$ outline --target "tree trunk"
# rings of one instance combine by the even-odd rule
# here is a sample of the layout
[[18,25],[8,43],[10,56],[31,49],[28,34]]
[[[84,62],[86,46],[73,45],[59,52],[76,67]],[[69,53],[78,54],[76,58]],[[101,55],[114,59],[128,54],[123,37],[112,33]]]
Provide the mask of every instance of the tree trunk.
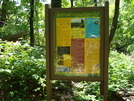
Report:
[[31,46],[34,46],[34,40],[35,42],[34,37],[34,26],[33,22],[34,14],[34,0],[31,0],[30,3],[30,42]]
[[7,15],[8,13],[7,12],[9,8],[8,5],[9,0],[3,0],[1,11],[1,13],[0,18],[1,16],[0,21],[0,27],[3,27],[5,23],[5,22],[7,19]]
[[71,6],[72,9],[73,7],[73,0],[70,0]]
[[97,0],[94,0],[94,6],[98,7],[97,6]]
[[111,28],[110,31],[109,42],[110,44],[114,36],[117,26],[118,21],[119,9],[120,0],[115,0],[115,7],[114,16]]
[[61,0],[51,0],[51,7],[54,8],[61,8]]

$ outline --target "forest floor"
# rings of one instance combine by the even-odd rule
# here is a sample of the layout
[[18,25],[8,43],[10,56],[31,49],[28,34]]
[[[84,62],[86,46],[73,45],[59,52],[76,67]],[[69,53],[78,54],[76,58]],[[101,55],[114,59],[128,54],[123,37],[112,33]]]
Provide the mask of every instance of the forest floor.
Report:
[[[52,99],[54,99],[54,101],[88,101],[86,100],[74,100],[73,97],[76,96],[77,96],[77,95],[76,91],[74,91],[72,90],[72,86],[76,86],[74,85],[77,84],[77,82],[75,82],[73,83],[75,84],[70,86],[69,84],[70,88],[66,89],[59,89],[58,87],[54,87],[52,90],[53,94],[52,95]],[[129,89],[123,89],[119,88],[121,89],[117,92],[112,92],[111,94],[111,98],[113,98],[108,101],[134,101],[134,88],[127,90]],[[26,100],[27,101],[47,101],[45,100],[44,100],[44,95],[40,92],[30,92],[32,93],[27,93],[26,99],[30,99],[28,100]],[[0,101],[16,101],[18,100],[12,100],[8,98],[7,97],[5,93],[6,92],[1,90],[0,93]],[[17,101],[21,101],[21,100],[20,100]],[[22,101],[26,101],[25,100],[24,100]],[[46,99],[46,96],[45,98]]]

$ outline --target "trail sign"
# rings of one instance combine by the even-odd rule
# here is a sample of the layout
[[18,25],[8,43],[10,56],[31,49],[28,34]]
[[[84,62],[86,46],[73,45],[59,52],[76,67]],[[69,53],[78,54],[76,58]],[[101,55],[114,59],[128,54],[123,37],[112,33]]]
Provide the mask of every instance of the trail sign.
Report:
[[100,75],[100,55],[101,57],[100,50],[100,43],[101,45],[100,39],[101,33],[100,29],[100,25],[102,25],[101,16],[100,18],[101,12],[99,11],[87,11],[83,10],[85,11],[77,11],[59,12],[55,12],[54,17],[55,27],[54,25],[55,30],[54,34],[55,38],[55,42],[54,46],[55,50],[54,57],[55,58],[54,73],[55,76],[63,76],[72,77],[70,76],[77,77],[88,77],[92,76],[95,77],[95,76],[99,77]]
[[[98,81],[103,82],[101,88],[102,93],[106,93],[107,91],[108,69],[108,52],[109,48],[108,31],[108,2],[106,2],[106,6],[104,7],[95,7],[73,8],[48,8],[48,5],[46,5],[46,29],[47,51],[47,76],[48,80],[77,80],[84,81],[82,80],[91,81]],[[104,84],[106,88],[105,90],[104,88]]]

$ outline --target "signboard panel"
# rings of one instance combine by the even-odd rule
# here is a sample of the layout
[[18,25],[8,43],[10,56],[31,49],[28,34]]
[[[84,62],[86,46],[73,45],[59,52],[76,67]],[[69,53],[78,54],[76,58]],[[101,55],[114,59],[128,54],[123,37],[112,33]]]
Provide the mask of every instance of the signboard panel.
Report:
[[89,77],[91,76],[96,77],[100,77],[100,43],[101,45],[100,38],[100,34],[101,36],[100,30],[101,16],[101,12],[99,11],[87,11],[83,12],[78,11],[73,12],[69,11],[71,12],[56,12],[54,13],[54,17],[55,25],[54,23],[55,33],[54,31],[55,39],[55,53],[54,57],[55,59],[54,64],[55,62],[54,69],[54,75],[57,76],[64,76],[71,77],[69,76],[84,77]]
[[64,80],[93,81],[100,81],[100,91],[101,95],[104,95],[104,101],[107,101],[108,81],[108,63],[109,43],[109,39],[108,34],[109,30],[108,26],[109,18],[108,16],[109,10],[108,11],[109,6],[108,2],[106,2],[104,7],[94,7],[72,8],[49,8],[47,4],[45,10],[45,18],[46,26],[45,24],[46,30],[46,68],[47,100],[51,100],[52,96],[52,84],[51,80]]

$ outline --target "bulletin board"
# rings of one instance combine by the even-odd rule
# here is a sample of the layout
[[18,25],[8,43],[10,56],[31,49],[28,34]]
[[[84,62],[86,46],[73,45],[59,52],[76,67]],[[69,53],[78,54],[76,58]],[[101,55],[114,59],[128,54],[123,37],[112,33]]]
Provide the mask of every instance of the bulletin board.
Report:
[[103,60],[105,56],[104,53],[105,46],[104,41],[105,41],[104,28],[105,19],[104,16],[104,9],[103,7],[97,8],[90,8],[92,9],[86,8],[76,8],[70,9],[72,8],[58,9],[50,9],[50,23],[49,25],[51,26],[50,33],[50,48],[51,48],[50,52],[51,56],[50,63],[51,67],[50,70],[50,74],[52,79],[63,79],[68,80],[79,79],[83,79],[85,80],[90,78],[93,80],[102,80],[103,76],[104,63]]
[[100,94],[105,96],[103,97],[104,101],[107,101],[108,87],[108,65],[109,43],[109,2],[107,1],[103,7],[92,7],[70,8],[50,8],[48,4],[45,7],[45,27],[46,33],[45,31],[46,39],[46,81],[47,97],[48,101],[52,99],[52,80],[65,80],[86,81],[99,81],[100,83]]
[[98,11],[94,11],[90,12],[59,12],[55,13],[55,49],[56,47],[55,56],[55,75],[66,76],[87,76],[91,74],[93,76],[99,76],[100,74],[100,30],[100,12]]

